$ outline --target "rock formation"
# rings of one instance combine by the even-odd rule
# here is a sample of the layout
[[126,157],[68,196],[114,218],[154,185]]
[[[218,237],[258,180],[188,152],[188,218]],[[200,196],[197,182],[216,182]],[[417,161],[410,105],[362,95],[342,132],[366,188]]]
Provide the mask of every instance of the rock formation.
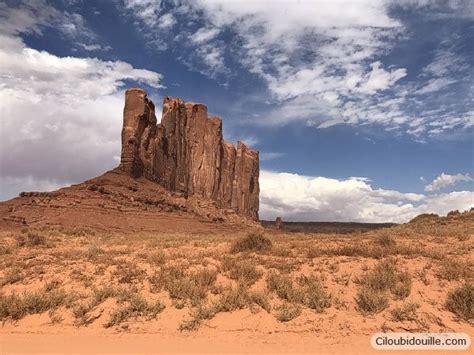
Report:
[[215,202],[216,206],[223,209],[232,209],[238,214],[255,220],[258,219],[259,195],[259,156],[257,151],[250,149],[243,143],[239,142],[237,148],[223,140],[221,118],[214,116],[208,117],[206,105],[195,103],[187,103],[180,99],[167,97],[164,99],[161,123],[157,124],[154,104],[148,99],[145,90],[134,88],[126,91],[122,137],[121,169],[133,177],[144,177],[158,183],[170,191],[181,192],[185,197],[196,196]]

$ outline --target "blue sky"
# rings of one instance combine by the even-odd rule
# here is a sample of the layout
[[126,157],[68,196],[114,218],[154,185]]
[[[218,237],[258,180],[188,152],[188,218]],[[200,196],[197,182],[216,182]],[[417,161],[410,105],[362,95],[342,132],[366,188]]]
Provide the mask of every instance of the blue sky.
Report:
[[470,1],[383,1],[240,1],[202,0],[190,2],[143,0],[60,0],[56,1],[33,0],[0,2],[0,108],[2,123],[0,153],[1,199],[9,199],[24,190],[48,190],[89,178],[115,166],[119,153],[123,90],[131,86],[143,86],[159,108],[163,96],[169,95],[208,104],[209,112],[223,117],[225,137],[231,141],[243,140],[261,152],[261,217],[272,219],[279,215],[292,220],[390,221],[403,222],[419,213],[432,212],[444,214],[453,209],[466,209],[473,206],[474,44],[474,3]]

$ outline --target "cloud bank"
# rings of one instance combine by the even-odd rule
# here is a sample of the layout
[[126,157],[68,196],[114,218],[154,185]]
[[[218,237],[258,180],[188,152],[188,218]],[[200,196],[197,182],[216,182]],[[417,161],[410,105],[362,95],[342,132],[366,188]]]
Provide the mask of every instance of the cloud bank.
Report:
[[428,195],[412,193],[403,193],[398,191],[373,188],[367,178],[352,178],[341,180],[322,177],[303,176],[296,174],[262,171],[260,176],[261,192],[260,219],[272,220],[279,216],[288,221],[342,221],[365,222],[388,222],[403,223],[422,213],[436,213],[442,215],[456,209],[463,211],[474,206],[474,193],[470,191],[457,191],[449,193]]

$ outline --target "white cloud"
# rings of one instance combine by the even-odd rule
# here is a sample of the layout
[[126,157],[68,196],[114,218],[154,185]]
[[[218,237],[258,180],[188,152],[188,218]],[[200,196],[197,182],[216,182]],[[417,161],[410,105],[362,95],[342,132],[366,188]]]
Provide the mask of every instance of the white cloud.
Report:
[[45,51],[41,51],[28,47],[18,35],[24,31],[40,32],[44,23],[38,15],[39,24],[34,23],[25,9],[26,18],[19,16],[14,10],[5,14],[16,14],[14,18],[4,17],[0,30],[0,115],[2,119],[2,128],[0,132],[0,167],[2,183],[1,199],[10,197],[18,192],[10,189],[23,183],[32,188],[31,181],[38,181],[37,188],[42,189],[54,188],[62,184],[80,181],[89,178],[117,165],[113,157],[118,155],[120,150],[120,132],[122,123],[123,89],[127,80],[139,82],[155,88],[160,88],[161,74],[152,71],[136,68],[123,61],[105,61],[95,58],[60,57]]
[[191,41],[198,44],[202,43],[207,42],[215,38],[219,33],[219,29],[215,28],[209,28],[203,27],[190,36]]
[[410,193],[404,193],[397,191],[373,188],[368,180],[363,178],[352,178],[341,180],[322,177],[301,176],[297,174],[281,173],[262,171],[260,177],[260,218],[271,220],[280,215],[284,220],[303,221],[345,221],[368,222],[405,222],[422,213],[432,213],[445,214],[454,209],[465,210],[474,206],[474,193],[470,191],[451,192],[447,194],[431,195],[427,196],[422,194]]
[[85,50],[88,51],[109,51],[113,48],[110,46],[103,46],[99,44],[89,44],[79,43],[78,46],[79,46]]
[[176,24],[176,20],[173,16],[173,15],[168,13],[163,15],[159,18],[158,25],[158,27],[164,29],[169,29],[175,25]]
[[406,69],[398,69],[391,71],[387,71],[381,68],[382,63],[378,61],[371,64],[370,66],[372,70],[365,76],[366,81],[357,87],[358,91],[368,94],[375,94],[377,91],[386,89],[393,85],[395,82],[407,75]]
[[460,173],[451,175],[443,172],[437,177],[429,184],[425,186],[425,191],[432,192],[440,190],[446,187],[454,185],[460,182],[469,182],[474,180],[469,174],[462,174]]

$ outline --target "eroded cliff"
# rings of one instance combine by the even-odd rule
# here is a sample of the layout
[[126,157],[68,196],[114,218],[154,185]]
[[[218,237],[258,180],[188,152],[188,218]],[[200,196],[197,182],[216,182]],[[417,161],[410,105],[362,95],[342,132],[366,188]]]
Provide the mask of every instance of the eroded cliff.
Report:
[[241,142],[236,146],[223,140],[221,119],[215,116],[209,117],[206,106],[202,104],[186,102],[178,98],[165,97],[163,104],[163,111],[161,123],[157,124],[154,105],[143,89],[133,88],[126,91],[122,136],[122,151],[120,169],[134,177],[144,177],[158,183],[168,190],[183,193],[186,197],[195,196],[214,201],[219,208],[234,210],[237,214],[256,220],[258,219],[259,197],[259,157],[258,152],[249,148]]

